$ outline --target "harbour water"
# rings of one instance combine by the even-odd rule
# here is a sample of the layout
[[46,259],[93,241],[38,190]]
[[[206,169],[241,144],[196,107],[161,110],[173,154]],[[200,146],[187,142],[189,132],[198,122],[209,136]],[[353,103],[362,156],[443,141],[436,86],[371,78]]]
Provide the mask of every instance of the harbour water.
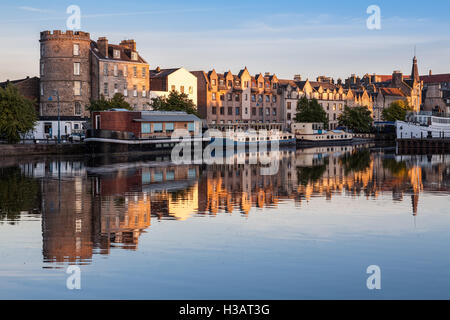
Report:
[[[263,175],[259,164],[172,165],[167,158],[134,157],[75,159],[64,158],[22,159],[16,164],[3,165],[0,171],[0,298],[75,299],[430,299],[450,299],[450,155],[399,156],[391,149],[336,147],[278,151],[278,172],[274,175]],[[378,265],[381,271],[381,290],[368,290],[367,285],[367,266]],[[69,265],[80,267],[81,290],[69,290],[66,285]],[[260,154],[242,154],[247,162]]]

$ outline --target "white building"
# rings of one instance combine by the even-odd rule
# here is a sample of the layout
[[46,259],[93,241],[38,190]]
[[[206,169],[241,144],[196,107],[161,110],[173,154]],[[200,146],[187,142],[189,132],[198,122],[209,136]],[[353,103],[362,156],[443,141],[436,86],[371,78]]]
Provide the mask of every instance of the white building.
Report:
[[[27,134],[27,138],[34,139],[50,139],[52,140],[58,138],[58,121],[57,117],[41,117],[37,122],[35,127],[33,131]],[[64,116],[60,118],[60,137],[69,136],[74,133],[80,133],[84,132],[84,128],[86,124],[85,120],[80,118]]]
[[150,70],[150,98],[153,98],[161,96],[168,96],[171,91],[176,91],[180,93],[184,93],[188,95],[188,98],[192,100],[197,107],[197,80],[196,76],[184,68],[162,69],[158,68],[155,70]]

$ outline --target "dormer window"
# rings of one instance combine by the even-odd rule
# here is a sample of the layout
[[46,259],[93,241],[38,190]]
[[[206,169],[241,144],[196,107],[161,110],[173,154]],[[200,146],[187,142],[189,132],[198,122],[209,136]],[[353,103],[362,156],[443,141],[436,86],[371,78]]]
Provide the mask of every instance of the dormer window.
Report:
[[136,52],[132,52],[131,55],[131,59],[134,61],[138,60],[138,57]]
[[113,52],[114,58],[116,59],[120,59],[120,50],[115,49]]

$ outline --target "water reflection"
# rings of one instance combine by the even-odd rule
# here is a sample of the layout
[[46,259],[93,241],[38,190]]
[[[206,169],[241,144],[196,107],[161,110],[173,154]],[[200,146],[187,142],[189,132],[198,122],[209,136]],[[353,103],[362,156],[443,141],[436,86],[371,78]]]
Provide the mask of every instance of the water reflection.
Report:
[[[146,160],[103,164],[93,161],[70,161],[62,160],[26,163],[16,167],[0,169],[0,219],[13,223],[20,221],[20,212],[40,213],[42,218],[43,260],[50,265],[69,263],[86,264],[91,262],[94,254],[109,254],[112,248],[138,250],[140,236],[151,228],[152,222],[159,220],[185,220],[194,216],[215,215],[222,213],[238,213],[244,216],[252,215],[252,209],[269,208],[276,210],[283,202],[292,202],[298,205],[303,201],[314,201],[314,197],[324,197],[330,201],[337,196],[364,197],[376,200],[382,194],[392,194],[392,201],[402,201],[411,198],[411,213],[417,216],[420,195],[426,192],[438,192],[447,194],[450,190],[450,157],[445,155],[425,156],[398,156],[386,150],[377,151],[349,146],[279,151],[279,174],[268,176],[261,174],[259,165],[249,164],[252,154],[236,154],[223,165],[192,165],[174,166],[164,158],[154,162]],[[242,156],[247,164],[238,164]]]

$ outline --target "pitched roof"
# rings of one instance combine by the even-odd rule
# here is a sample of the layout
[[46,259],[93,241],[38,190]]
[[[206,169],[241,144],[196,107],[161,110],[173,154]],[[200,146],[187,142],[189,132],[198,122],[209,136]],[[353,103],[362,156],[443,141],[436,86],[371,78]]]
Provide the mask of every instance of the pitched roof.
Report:
[[421,80],[425,83],[435,83],[446,82],[450,82],[450,74],[435,74],[437,75],[420,76],[420,80]]
[[178,70],[182,68],[172,68],[170,69],[164,69],[154,70],[150,70],[150,77],[151,79],[160,78],[164,78]]
[[[138,60],[132,60],[131,58],[131,54],[132,50],[127,47],[120,45],[108,44],[108,57],[105,56],[98,48],[97,42],[93,41],[91,41],[91,49],[92,51],[98,58],[107,60],[118,61],[127,61],[137,63],[147,63],[143,57],[138,54]],[[120,52],[120,58],[114,58],[114,50],[119,50]]]
[[8,80],[4,82],[0,82],[0,87],[5,88],[9,84],[17,84],[28,80],[35,79],[40,79],[37,77],[26,77],[26,78],[14,80]]
[[379,91],[385,96],[399,96],[404,97],[405,95],[400,89],[396,88],[380,88]]

